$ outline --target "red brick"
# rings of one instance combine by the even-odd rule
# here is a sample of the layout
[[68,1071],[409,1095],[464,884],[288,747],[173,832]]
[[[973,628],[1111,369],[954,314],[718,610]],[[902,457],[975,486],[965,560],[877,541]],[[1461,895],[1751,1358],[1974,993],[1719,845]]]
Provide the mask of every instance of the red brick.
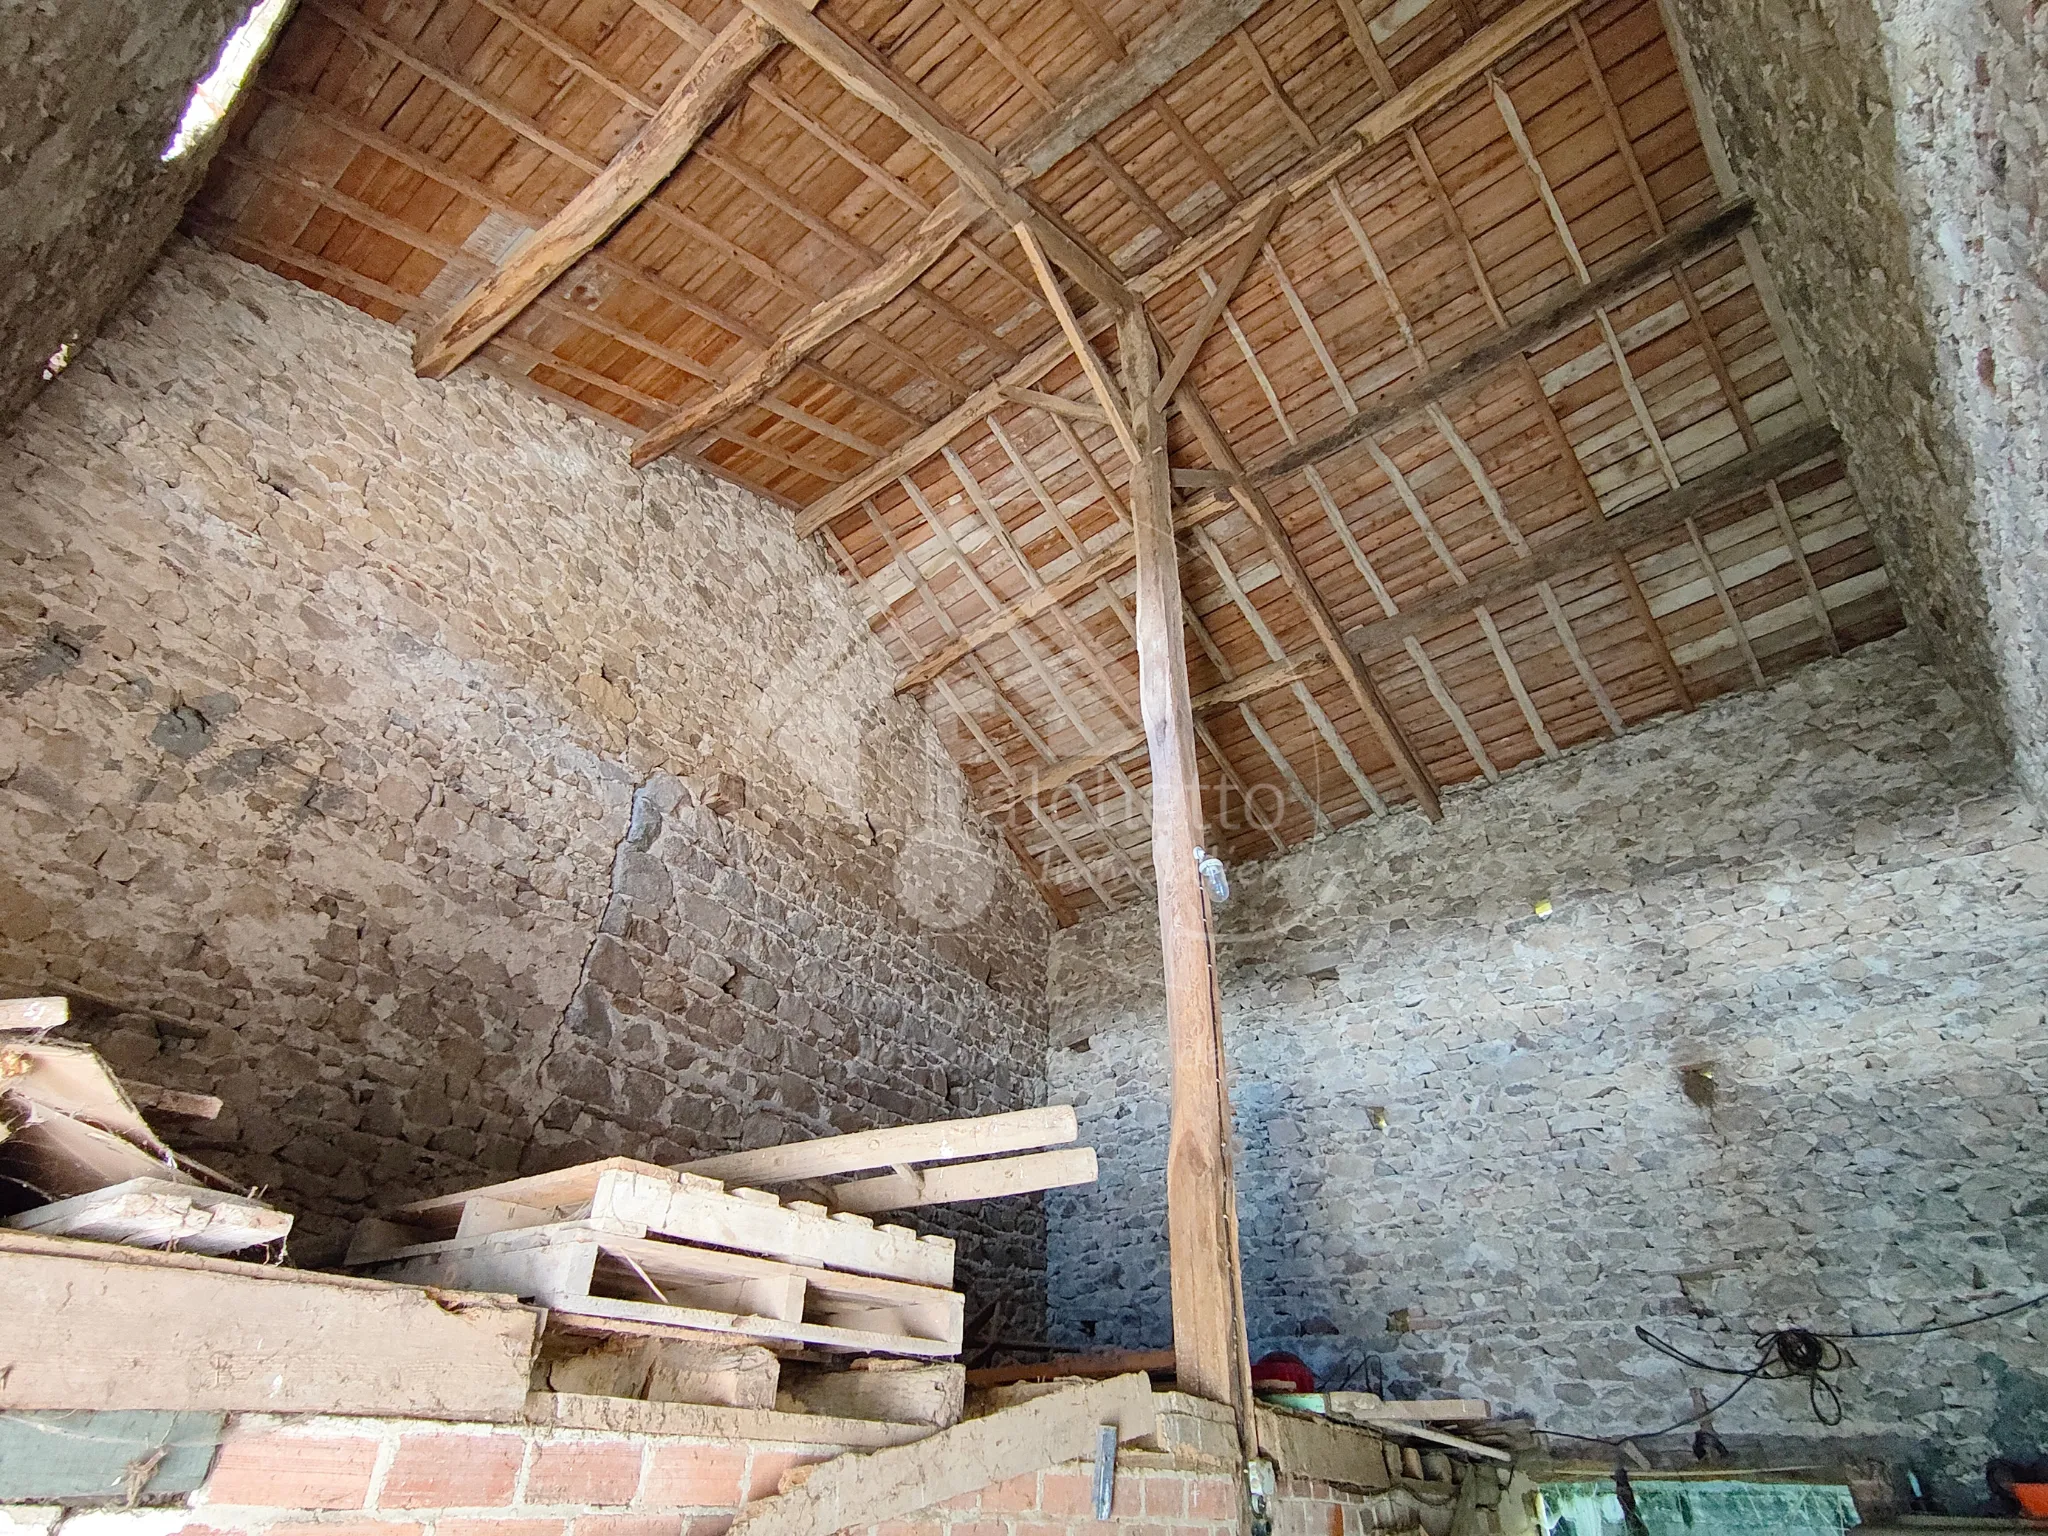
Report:
[[425,1433],[404,1435],[385,1479],[379,1502],[385,1508],[488,1508],[510,1504],[525,1446],[521,1437],[502,1434]]
[[938,1520],[918,1521],[885,1521],[874,1527],[875,1536],[942,1536],[943,1526]]
[[653,1449],[637,1503],[644,1507],[673,1508],[736,1508],[741,1501],[747,1453],[743,1446],[660,1446]]
[[435,1536],[564,1536],[567,1522],[561,1519],[505,1518],[441,1518],[434,1522]]
[[1235,1520],[1240,1512],[1239,1489],[1230,1477],[1209,1475],[1194,1478],[1189,1489],[1189,1517],[1198,1520]]
[[832,1458],[833,1453],[809,1453],[757,1451],[753,1457],[749,1475],[747,1498],[751,1500],[772,1496],[780,1491],[783,1475],[794,1467],[815,1464]]
[[980,1491],[976,1490],[951,1497],[932,1507],[944,1510],[958,1512],[974,1512],[980,1509]]
[[951,1523],[947,1529],[947,1536],[1007,1536],[1006,1522],[983,1520],[980,1521],[958,1521]]
[[633,1501],[641,1480],[643,1453],[640,1446],[630,1443],[580,1442],[553,1442],[537,1445],[528,1472],[522,1502],[529,1505],[626,1505]]
[[1177,1475],[1160,1475],[1143,1478],[1143,1512],[1149,1516],[1161,1516],[1178,1519],[1186,1514],[1187,1479]]
[[425,1527],[419,1523],[367,1521],[282,1523],[266,1526],[265,1533],[276,1533],[280,1536],[336,1536],[422,1536]]
[[735,1521],[731,1515],[690,1517],[685,1519],[684,1536],[726,1536]]
[[1028,1473],[985,1488],[980,1492],[980,1510],[985,1513],[1015,1513],[1035,1510],[1037,1503],[1037,1474]]
[[1081,1473],[1048,1471],[1042,1475],[1039,1509],[1045,1515],[1091,1516],[1093,1508],[1092,1473]]
[[366,1504],[380,1442],[371,1438],[300,1435],[269,1431],[234,1432],[222,1447],[205,1491],[208,1505],[240,1505],[312,1510],[362,1509]]
[[678,1515],[608,1514],[579,1517],[573,1521],[571,1536],[683,1536],[684,1518]]

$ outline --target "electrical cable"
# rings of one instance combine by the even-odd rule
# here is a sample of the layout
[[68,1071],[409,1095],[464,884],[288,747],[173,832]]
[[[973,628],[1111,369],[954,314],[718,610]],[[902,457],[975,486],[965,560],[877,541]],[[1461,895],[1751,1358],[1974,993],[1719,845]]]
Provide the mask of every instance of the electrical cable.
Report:
[[1536,1430],[1539,1435],[1619,1448],[1633,1441],[1654,1439],[1707,1420],[1757,1380],[1805,1380],[1808,1385],[1809,1407],[1818,1423],[1831,1427],[1843,1421],[1840,1393],[1828,1376],[1857,1362],[1842,1346],[1848,1342],[1912,1338],[1947,1332],[2001,1319],[2048,1303],[2048,1291],[2019,1302],[1956,1320],[1903,1329],[1832,1332],[1793,1327],[1758,1332],[1754,1337],[1758,1353],[1754,1364],[1732,1365],[1700,1359],[1638,1324],[1635,1335],[1656,1351],[1688,1367],[1714,1374],[1738,1377],[1736,1384],[1714,1404],[1660,1428],[1615,1436],[1594,1436],[1549,1429]]

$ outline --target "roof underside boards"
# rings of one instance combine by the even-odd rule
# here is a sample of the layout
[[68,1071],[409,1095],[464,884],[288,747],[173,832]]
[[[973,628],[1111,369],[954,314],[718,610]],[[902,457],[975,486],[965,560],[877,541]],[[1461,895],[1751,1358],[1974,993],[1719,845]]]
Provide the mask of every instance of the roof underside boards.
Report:
[[[1190,672],[1211,847],[1250,859],[1413,800],[1413,789],[1318,635],[1316,605],[1342,630],[1399,736],[1437,786],[1498,775],[1896,629],[1901,616],[1816,401],[1787,356],[1740,209],[1717,186],[1655,0],[1549,5],[1533,26],[1523,0],[917,0],[825,1],[817,16],[970,136],[1144,298],[1168,356],[1235,277],[1186,374],[1245,474],[1229,485],[1183,409],[1172,416]],[[1151,882],[1128,539],[1128,462],[1010,227],[987,212],[899,294],[809,349],[773,388],[682,439],[689,459],[788,506],[825,540],[969,778],[1063,920],[1141,896]],[[598,175],[741,9],[728,0],[302,0],[190,216],[194,229],[228,249],[414,331],[427,329]],[[483,346],[472,364],[639,435],[715,395],[819,304],[873,274],[956,188],[948,163],[794,47],[782,46],[661,188]],[[1056,138],[1086,100],[1174,39],[1203,43],[1071,150]],[[1265,500],[1308,580],[1295,581],[1247,507]],[[1504,25],[1520,38],[1507,52],[1480,47]],[[1095,346],[1116,366],[1106,313]]]

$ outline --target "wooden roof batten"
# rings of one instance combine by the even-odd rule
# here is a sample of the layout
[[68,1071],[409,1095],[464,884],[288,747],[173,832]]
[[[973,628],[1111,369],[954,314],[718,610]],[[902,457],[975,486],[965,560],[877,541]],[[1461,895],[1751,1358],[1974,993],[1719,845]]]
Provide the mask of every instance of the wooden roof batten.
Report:
[[[474,365],[632,433],[636,465],[670,452],[792,508],[800,535],[822,533],[900,671],[942,723],[972,787],[1062,923],[1145,896],[1156,787],[1143,714],[1141,586],[1180,593],[1190,739],[1208,845],[1252,857],[1405,802],[1437,815],[1440,786],[1485,779],[1882,632],[1894,607],[1745,231],[1750,207],[1710,172],[1650,0],[1138,1],[1107,14],[1080,0],[1017,20],[966,0],[906,12],[865,0],[742,0],[713,28],[666,0],[640,0],[597,28],[573,0],[542,15],[495,0],[315,0],[301,11],[298,68],[272,68],[257,94],[283,131],[232,133],[195,221],[241,253],[413,327],[421,372]],[[1142,490],[1186,574],[1172,588],[1143,568],[1131,504]],[[1148,399],[1131,397],[1133,361],[1152,372]]]

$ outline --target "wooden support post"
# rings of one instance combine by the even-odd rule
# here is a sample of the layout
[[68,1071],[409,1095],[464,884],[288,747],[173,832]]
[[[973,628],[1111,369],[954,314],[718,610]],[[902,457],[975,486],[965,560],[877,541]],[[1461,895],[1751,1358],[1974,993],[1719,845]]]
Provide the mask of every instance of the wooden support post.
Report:
[[1158,893],[1172,1073],[1167,1185],[1174,1343],[1180,1389],[1233,1407],[1245,1429],[1251,1424],[1249,1366],[1243,1316],[1218,995],[1208,904],[1197,866],[1203,823],[1187,672],[1177,548],[1171,509],[1166,418],[1154,399],[1160,376],[1159,358],[1143,315],[1119,319],[1120,352],[1136,454],[1131,480],[1141,702],[1151,760],[1153,807],[1152,846]]

